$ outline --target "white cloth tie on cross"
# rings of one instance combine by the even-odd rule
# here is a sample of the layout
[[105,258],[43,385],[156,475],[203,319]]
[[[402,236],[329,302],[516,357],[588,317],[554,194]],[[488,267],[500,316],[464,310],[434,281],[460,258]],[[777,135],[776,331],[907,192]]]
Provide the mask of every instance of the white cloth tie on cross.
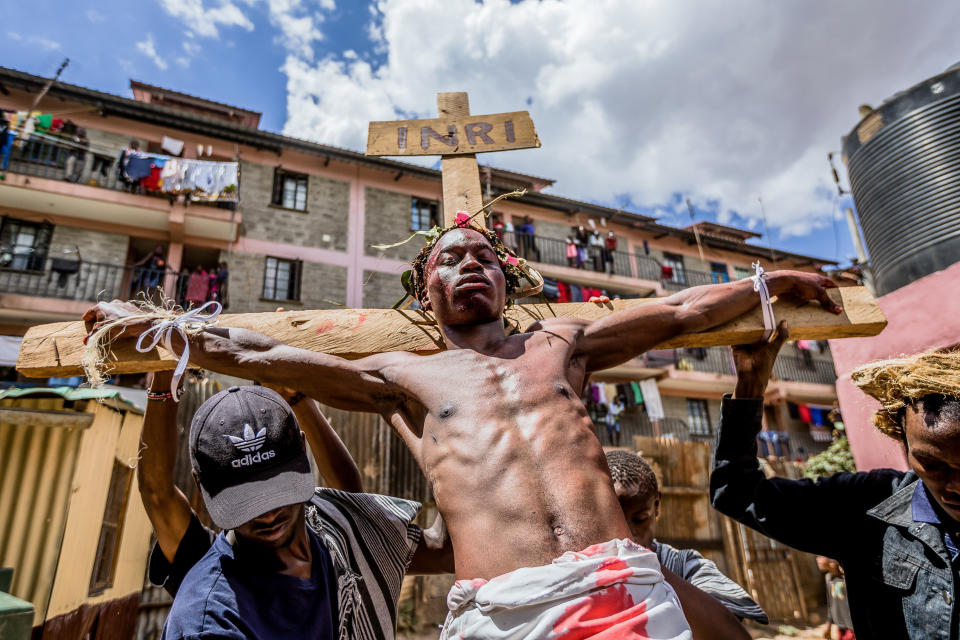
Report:
[[773,334],[776,329],[776,322],[772,307],[769,291],[764,278],[765,272],[758,261],[751,265],[755,270],[755,275],[751,277],[754,283],[753,290],[759,293],[761,300],[761,307],[763,315],[764,331],[762,338],[762,342],[767,342]]
[[[179,384],[188,364],[190,350],[188,337],[184,326],[197,325],[203,326],[214,321],[222,311],[222,305],[216,301],[210,301],[199,307],[188,311],[174,318],[156,324],[141,334],[136,344],[137,352],[146,353],[152,351],[162,340],[165,348],[176,356],[172,344],[172,337],[174,332],[178,332],[184,343],[184,349],[178,361],[171,384],[171,390],[174,401],[179,401]],[[152,335],[152,339],[149,345],[144,346],[144,342]],[[213,310],[205,313],[208,308]]]

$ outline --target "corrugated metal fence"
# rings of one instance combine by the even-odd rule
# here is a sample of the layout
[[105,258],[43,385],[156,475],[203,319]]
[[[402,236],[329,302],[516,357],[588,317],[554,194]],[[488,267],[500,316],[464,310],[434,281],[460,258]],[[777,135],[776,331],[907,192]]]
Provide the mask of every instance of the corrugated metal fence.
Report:
[[[0,566],[15,567],[11,592],[15,596],[33,603],[35,608],[35,623],[43,620],[46,612],[60,550],[73,476],[83,428],[67,426],[38,426],[30,424],[5,424],[0,424]],[[0,407],[51,411],[64,410],[64,398],[26,398],[0,400]],[[17,500],[18,496],[34,496],[32,501]]]

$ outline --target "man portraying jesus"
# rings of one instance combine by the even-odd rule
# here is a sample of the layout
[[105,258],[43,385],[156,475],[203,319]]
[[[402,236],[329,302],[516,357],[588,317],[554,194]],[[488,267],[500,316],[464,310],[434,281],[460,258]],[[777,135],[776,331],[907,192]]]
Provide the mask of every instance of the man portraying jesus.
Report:
[[[198,367],[296,388],[334,408],[379,413],[406,443],[432,486],[454,547],[457,580],[448,597],[449,612],[442,638],[587,638],[599,633],[612,638],[690,638],[690,632],[671,589],[664,583],[655,554],[633,543],[610,478],[604,454],[579,395],[591,373],[620,364],[677,335],[706,330],[751,310],[760,302],[751,280],[692,288],[655,303],[616,313],[596,321],[557,318],[541,321],[523,332],[505,336],[503,312],[507,295],[520,289],[521,274],[497,235],[459,218],[457,224],[438,233],[414,263],[413,289],[424,309],[433,313],[447,350],[426,357],[404,352],[382,353],[355,360],[294,348],[253,331],[210,325],[190,336],[190,358]],[[818,301],[835,314],[842,310],[826,295],[833,282],[816,274],[780,270],[765,277],[771,295],[793,294]],[[133,304],[101,303],[83,315],[89,327],[141,313]],[[150,328],[154,322],[129,318],[116,339],[135,337]],[[183,349],[183,341],[174,335],[173,348]]]

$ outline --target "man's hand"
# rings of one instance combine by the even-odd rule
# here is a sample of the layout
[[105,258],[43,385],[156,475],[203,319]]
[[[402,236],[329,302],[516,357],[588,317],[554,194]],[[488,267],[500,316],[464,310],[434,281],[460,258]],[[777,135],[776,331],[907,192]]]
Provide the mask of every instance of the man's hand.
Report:
[[[101,302],[90,308],[84,313],[82,317],[89,335],[105,324],[112,321],[135,315],[140,315],[144,312],[132,303],[114,299],[110,302]],[[153,325],[153,320],[145,320],[138,322],[132,322],[123,326],[123,335],[135,338],[148,329]]]
[[783,344],[789,337],[789,331],[786,321],[781,321],[778,325],[776,332],[769,342],[735,346],[732,349],[737,375],[737,383],[734,398],[759,398],[763,397],[774,363]]
[[842,313],[842,307],[833,301],[827,293],[827,289],[836,288],[837,284],[828,277],[815,273],[785,270],[771,272],[767,274],[768,287],[771,294],[779,296],[784,294],[793,295],[805,300],[818,300],[823,308],[835,314]]

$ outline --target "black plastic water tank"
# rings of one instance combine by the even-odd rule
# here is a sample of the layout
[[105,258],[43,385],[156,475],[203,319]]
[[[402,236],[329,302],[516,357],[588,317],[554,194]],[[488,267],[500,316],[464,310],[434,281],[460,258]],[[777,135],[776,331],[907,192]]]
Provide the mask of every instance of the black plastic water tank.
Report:
[[952,68],[893,97],[861,120],[844,140],[843,153],[873,272],[878,295],[883,295],[960,261],[960,69]]

